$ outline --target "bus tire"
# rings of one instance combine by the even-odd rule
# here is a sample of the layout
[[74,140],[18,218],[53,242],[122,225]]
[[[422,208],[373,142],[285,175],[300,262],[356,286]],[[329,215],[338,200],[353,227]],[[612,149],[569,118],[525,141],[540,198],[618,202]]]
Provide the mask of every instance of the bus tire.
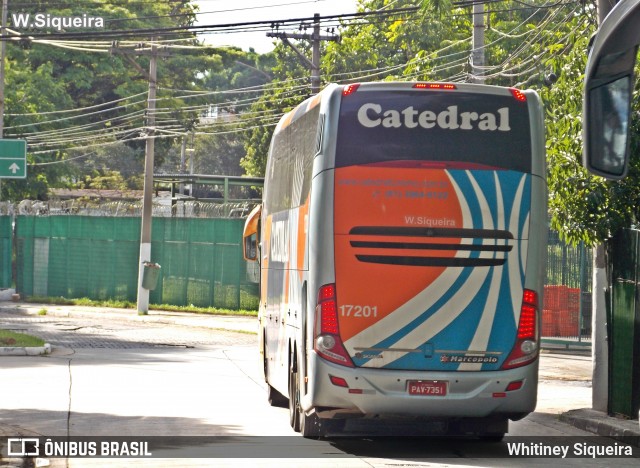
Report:
[[294,361],[290,367],[289,378],[289,418],[291,426],[295,432],[300,432],[300,416],[301,412],[299,399],[300,397],[298,377]]

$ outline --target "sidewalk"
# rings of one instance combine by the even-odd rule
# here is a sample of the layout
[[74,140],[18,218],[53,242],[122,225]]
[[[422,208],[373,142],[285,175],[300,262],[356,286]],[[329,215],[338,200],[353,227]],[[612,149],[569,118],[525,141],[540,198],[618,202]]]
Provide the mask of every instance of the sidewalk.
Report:
[[560,420],[575,427],[597,435],[611,438],[632,445],[640,447],[640,429],[638,420],[627,420],[609,416],[602,412],[591,409],[579,409],[569,411],[560,415]]
[[[258,330],[258,322],[256,317],[230,316],[158,311],[149,311],[147,315],[139,315],[137,311],[125,309],[24,303],[20,302],[0,301],[0,311],[37,315],[42,309],[46,309],[46,316],[100,318],[112,320],[151,322],[182,326],[207,328],[257,334]],[[601,412],[586,408],[564,412],[559,415],[560,420],[570,425],[594,434],[615,439],[640,447],[640,427],[637,420],[627,420],[609,416]],[[543,353],[540,375],[540,379],[573,381],[578,380],[588,381],[591,379],[590,370],[590,360],[583,355],[577,356],[571,365],[571,357],[565,365],[544,357],[550,353]]]
[[0,301],[0,311],[14,311],[36,316],[44,308],[47,316],[68,317],[101,318],[113,320],[149,322],[176,325],[234,331],[245,333],[258,334],[258,321],[256,316],[235,316],[204,314],[181,312],[173,312],[150,310],[147,315],[139,315],[135,309],[127,309],[66,305],[57,305],[4,301]]

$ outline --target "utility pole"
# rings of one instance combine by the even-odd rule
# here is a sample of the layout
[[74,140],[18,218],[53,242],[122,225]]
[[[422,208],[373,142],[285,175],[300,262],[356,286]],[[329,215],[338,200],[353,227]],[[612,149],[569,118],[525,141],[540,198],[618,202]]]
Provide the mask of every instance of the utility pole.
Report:
[[471,83],[484,83],[484,74],[485,56],[484,52],[485,40],[485,24],[484,20],[485,14],[485,10],[484,3],[477,1],[473,4],[473,23],[472,42],[471,65]]
[[601,24],[606,17],[611,11],[618,2],[618,0],[598,0],[597,4],[598,18],[598,24]]
[[154,157],[155,120],[157,73],[157,52],[154,37],[151,49],[149,72],[149,83],[146,130],[147,134],[145,154],[144,177],[144,183],[142,219],[139,264],[137,307],[138,313],[144,315],[148,314],[149,302],[149,290],[142,286],[145,263],[151,261],[151,235]]
[[[314,95],[320,92],[321,79],[320,78],[320,41],[340,41],[340,36],[335,34],[327,35],[321,35],[320,30],[320,15],[314,13],[313,34],[278,33],[280,32],[271,33],[267,33],[267,37],[274,37],[280,39],[296,53],[304,64],[309,67],[311,74],[311,90]],[[288,39],[304,40],[308,40],[312,41],[312,60],[310,60]]]
[[[180,171],[183,175],[186,171],[186,159],[187,139],[188,135],[184,134],[182,138],[181,155]],[[179,188],[179,194],[184,196],[184,183],[180,183]]]
[[[151,261],[151,237],[154,159],[155,127],[156,93],[157,83],[157,60],[159,56],[168,56],[167,51],[158,51],[154,36],[150,50],[120,49],[116,40],[112,45],[109,52],[122,56],[144,76],[148,79],[149,84],[146,123],[146,140],[144,174],[143,199],[139,261],[137,305],[138,314],[147,315],[149,302],[149,289],[142,287],[144,275],[144,264]],[[149,71],[144,70],[130,55],[150,55]]]

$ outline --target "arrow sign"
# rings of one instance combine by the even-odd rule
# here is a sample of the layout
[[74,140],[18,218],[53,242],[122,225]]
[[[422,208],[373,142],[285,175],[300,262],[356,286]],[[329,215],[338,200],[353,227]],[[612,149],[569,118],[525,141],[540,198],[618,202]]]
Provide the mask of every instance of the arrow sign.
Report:
[[26,178],[26,140],[6,139],[0,139],[0,178]]

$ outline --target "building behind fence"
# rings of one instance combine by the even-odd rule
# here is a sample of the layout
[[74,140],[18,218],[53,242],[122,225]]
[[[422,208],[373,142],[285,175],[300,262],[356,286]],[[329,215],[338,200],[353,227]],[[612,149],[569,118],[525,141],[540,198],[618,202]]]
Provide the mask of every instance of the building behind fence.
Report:
[[[136,301],[137,289],[140,233],[140,218],[135,206],[109,204],[89,207],[30,206],[31,212],[25,211],[24,206],[14,215],[6,208],[0,215],[0,287],[10,287],[14,280],[17,291],[26,296],[81,298]],[[155,207],[153,220],[151,261],[161,265],[161,276],[157,287],[150,295],[150,303],[255,310],[259,305],[256,265],[242,259],[241,239],[244,219],[230,216],[247,213],[250,207],[208,207],[200,202],[171,208]],[[571,342],[589,342],[591,332],[591,249],[583,246],[570,246],[561,241],[555,232],[549,235],[547,277],[544,296],[542,337],[546,340],[567,340]],[[11,251],[15,243],[15,273],[12,274]]]

